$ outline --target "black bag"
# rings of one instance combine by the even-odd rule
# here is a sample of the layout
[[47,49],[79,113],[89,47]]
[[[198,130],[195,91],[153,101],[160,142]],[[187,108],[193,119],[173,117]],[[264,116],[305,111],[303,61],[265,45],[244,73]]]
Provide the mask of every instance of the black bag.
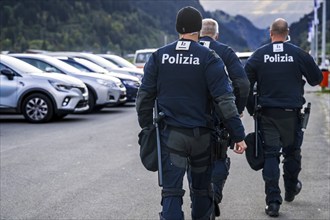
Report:
[[138,135],[138,142],[140,146],[140,158],[142,163],[147,170],[152,171],[154,172],[158,170],[157,148],[157,142],[156,129],[155,125],[151,125],[153,126],[146,127],[142,129]]
[[258,154],[256,158],[256,154],[255,136],[255,132],[251,132],[253,133],[249,133],[245,138],[245,140],[247,147],[247,148],[245,151],[245,153],[247,161],[252,169],[256,171],[257,171],[263,168],[264,164],[264,156],[262,144],[262,140],[259,134],[258,137],[258,144],[257,146]]

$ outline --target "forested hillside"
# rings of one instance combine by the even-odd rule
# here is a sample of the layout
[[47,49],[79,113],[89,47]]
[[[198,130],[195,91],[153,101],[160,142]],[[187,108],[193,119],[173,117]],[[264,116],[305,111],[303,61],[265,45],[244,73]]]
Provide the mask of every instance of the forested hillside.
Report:
[[35,49],[52,50],[64,50],[93,51],[98,52],[115,51],[124,53],[147,46],[155,46],[159,43],[162,32],[158,30],[152,18],[132,7],[128,1],[120,1],[98,0],[91,1],[85,0],[54,0],[50,1],[36,0],[6,0],[0,2],[1,6],[1,50],[6,50],[23,51],[29,48]]
[[[219,21],[220,27],[220,41],[229,44],[237,51],[244,51],[253,50],[268,40],[268,30],[257,29],[249,20],[241,16],[231,16],[221,11],[209,12],[204,10],[198,0],[122,0],[4,0],[0,0],[0,23],[1,27],[0,40],[0,51],[22,52],[28,49],[87,51],[100,53],[111,52],[121,55],[132,53],[137,49],[163,46],[167,42],[174,41],[178,37],[175,28],[175,19],[177,11],[184,6],[189,5],[193,6],[200,10],[204,17],[211,17]],[[291,29],[294,33],[292,39],[307,47],[307,29],[308,25],[304,19],[304,24],[300,24]]]

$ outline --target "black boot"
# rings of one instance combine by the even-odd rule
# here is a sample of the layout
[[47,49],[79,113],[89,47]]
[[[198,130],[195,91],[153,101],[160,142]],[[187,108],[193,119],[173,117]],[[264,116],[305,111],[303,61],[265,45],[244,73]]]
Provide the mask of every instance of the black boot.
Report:
[[279,215],[280,204],[277,202],[271,202],[273,203],[268,203],[270,204],[266,206],[265,210],[266,214],[270,216],[271,217],[278,217]]
[[296,186],[294,191],[290,192],[287,192],[286,190],[285,195],[285,201],[290,202],[292,202],[295,198],[295,196],[299,194],[302,188],[302,184],[301,181],[298,180],[298,182]]

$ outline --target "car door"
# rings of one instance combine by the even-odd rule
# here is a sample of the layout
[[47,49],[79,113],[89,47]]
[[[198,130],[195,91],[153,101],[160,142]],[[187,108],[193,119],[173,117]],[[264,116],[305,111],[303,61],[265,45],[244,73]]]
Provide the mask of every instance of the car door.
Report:
[[1,70],[5,69],[9,69],[15,73],[16,72],[12,70],[1,63],[0,64],[0,108],[3,109],[10,109],[15,108],[17,107],[18,91],[22,86],[21,83],[23,83],[17,79],[22,78],[16,74],[12,80],[8,79],[8,77],[2,74]]

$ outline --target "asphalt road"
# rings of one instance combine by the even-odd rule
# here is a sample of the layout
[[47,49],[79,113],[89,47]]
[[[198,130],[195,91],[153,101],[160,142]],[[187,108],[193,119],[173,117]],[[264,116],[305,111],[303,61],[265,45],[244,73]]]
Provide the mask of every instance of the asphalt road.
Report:
[[[160,189],[157,183],[157,173],[146,171],[139,160],[139,147],[137,143],[137,136],[139,129],[134,105],[103,109],[101,112],[87,115],[69,115],[61,121],[45,124],[30,124],[24,121],[23,116],[0,115],[0,158],[1,168],[0,177],[1,219],[31,219],[35,220],[56,219],[89,219],[93,220],[104,219],[158,219],[158,213],[161,209],[160,202]],[[330,105],[329,94],[320,94],[314,91],[306,93],[306,100],[312,102],[312,111],[303,146],[303,163],[300,178],[303,184],[303,188],[301,192],[292,203],[284,202],[281,207],[279,219],[330,219],[329,209],[330,180],[329,115]],[[221,205],[221,219],[268,219],[264,212],[265,203],[264,186],[261,175],[261,171],[256,172],[249,168],[244,155],[236,155],[231,150],[230,155],[232,161],[230,175],[225,186],[223,203]],[[188,188],[185,182],[184,208],[186,219],[190,219],[190,209]],[[247,133],[253,130],[253,122],[246,112],[243,120]],[[281,188],[283,183],[281,178]]]

